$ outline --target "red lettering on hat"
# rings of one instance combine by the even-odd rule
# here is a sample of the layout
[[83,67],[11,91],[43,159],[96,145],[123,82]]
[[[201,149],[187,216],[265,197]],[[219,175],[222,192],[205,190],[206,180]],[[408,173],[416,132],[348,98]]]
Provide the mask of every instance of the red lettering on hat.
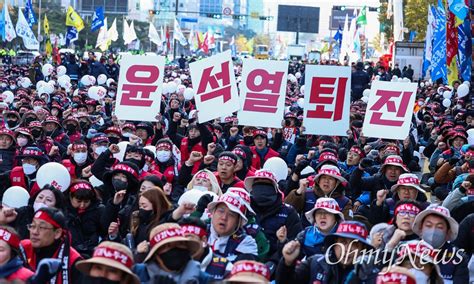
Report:
[[267,279],[270,280],[270,272],[267,266],[261,263],[249,261],[240,261],[236,263],[235,263],[231,272],[231,276],[233,276],[239,273],[255,273],[263,276]]
[[104,258],[119,262],[124,265],[128,268],[131,268],[133,265],[133,260],[126,254],[118,250],[113,249],[108,247],[105,247],[101,246],[103,247],[98,247],[94,250],[93,257],[97,257]]
[[163,241],[170,238],[177,237],[185,237],[181,228],[171,228],[160,232],[154,235],[150,242],[150,247],[153,247]]

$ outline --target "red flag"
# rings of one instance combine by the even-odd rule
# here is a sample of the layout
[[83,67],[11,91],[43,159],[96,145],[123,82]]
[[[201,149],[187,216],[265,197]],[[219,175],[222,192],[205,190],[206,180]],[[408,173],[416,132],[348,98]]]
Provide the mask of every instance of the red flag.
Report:
[[53,49],[52,53],[53,57],[53,62],[60,66],[61,63],[61,58],[59,53],[58,44],[58,39],[56,38]]
[[170,35],[168,27],[166,27],[166,39],[167,49],[168,51],[171,50]]
[[202,49],[205,54],[207,54],[209,52],[208,37],[208,33],[207,31],[204,37],[204,39],[202,43]]

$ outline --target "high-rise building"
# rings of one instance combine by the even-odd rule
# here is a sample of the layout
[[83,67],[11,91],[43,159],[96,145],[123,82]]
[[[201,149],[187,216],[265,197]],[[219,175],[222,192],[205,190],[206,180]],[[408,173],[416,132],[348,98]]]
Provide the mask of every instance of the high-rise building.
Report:
[[260,20],[259,17],[262,16],[266,16],[264,10],[264,5],[263,0],[250,0],[252,1],[247,1],[247,11],[249,16],[247,19],[247,28],[252,30],[259,34],[264,32],[264,21]]
[[127,15],[129,11],[129,0],[77,0],[77,5],[75,6],[77,11],[82,14],[93,14],[96,8],[102,6],[106,14],[118,14]]

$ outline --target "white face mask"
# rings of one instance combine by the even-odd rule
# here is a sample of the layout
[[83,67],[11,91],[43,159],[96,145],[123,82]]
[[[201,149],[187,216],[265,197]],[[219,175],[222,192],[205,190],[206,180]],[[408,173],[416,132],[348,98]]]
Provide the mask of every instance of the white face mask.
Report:
[[114,92],[108,92],[108,95],[112,98],[114,98],[116,93]]
[[209,189],[207,187],[203,186],[194,185],[193,188],[194,189],[205,192],[209,191]]
[[128,138],[130,138],[132,135],[133,134],[129,132],[126,132],[122,133],[122,136]]
[[27,145],[28,141],[28,139],[23,137],[19,137],[18,139],[17,137],[17,142],[20,147],[25,147],[23,146]]
[[42,208],[49,207],[45,204],[40,202],[35,202],[33,205],[34,212],[36,212],[40,209]]
[[145,163],[145,164],[142,170],[146,172],[148,172],[149,168],[149,165]]
[[73,157],[75,162],[79,164],[83,164],[87,159],[87,153],[81,152],[77,152],[79,153],[74,153],[74,156]]
[[7,86],[7,84],[6,83],[2,83],[1,86],[2,88],[6,88]]
[[42,109],[42,106],[34,106],[33,109],[36,113],[37,112]]
[[10,89],[13,90],[17,89],[16,88],[16,86],[14,85],[10,85]]
[[412,268],[408,270],[414,275],[415,275],[416,281],[417,284],[425,284],[429,283],[429,280],[428,275],[427,275],[423,272],[417,269],[413,268]]
[[100,146],[95,149],[95,153],[98,155],[102,154],[103,152],[107,150],[107,147],[105,146]]
[[26,175],[29,175],[35,173],[36,171],[37,170],[35,165],[30,164],[26,163],[23,163],[22,166],[23,170]]
[[157,160],[162,163],[167,161],[169,160],[171,156],[171,152],[169,151],[163,150],[159,150],[161,151],[157,151],[156,156],[157,156]]

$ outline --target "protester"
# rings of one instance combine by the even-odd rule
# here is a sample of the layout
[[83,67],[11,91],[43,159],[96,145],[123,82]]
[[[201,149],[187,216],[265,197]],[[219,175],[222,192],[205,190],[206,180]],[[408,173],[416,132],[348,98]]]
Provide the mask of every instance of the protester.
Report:
[[10,227],[6,226],[0,226],[0,278],[8,280],[18,280],[27,281],[32,275],[33,277],[33,272],[22,265],[24,265],[23,261],[19,252],[20,248],[20,239],[18,235],[14,229]]

